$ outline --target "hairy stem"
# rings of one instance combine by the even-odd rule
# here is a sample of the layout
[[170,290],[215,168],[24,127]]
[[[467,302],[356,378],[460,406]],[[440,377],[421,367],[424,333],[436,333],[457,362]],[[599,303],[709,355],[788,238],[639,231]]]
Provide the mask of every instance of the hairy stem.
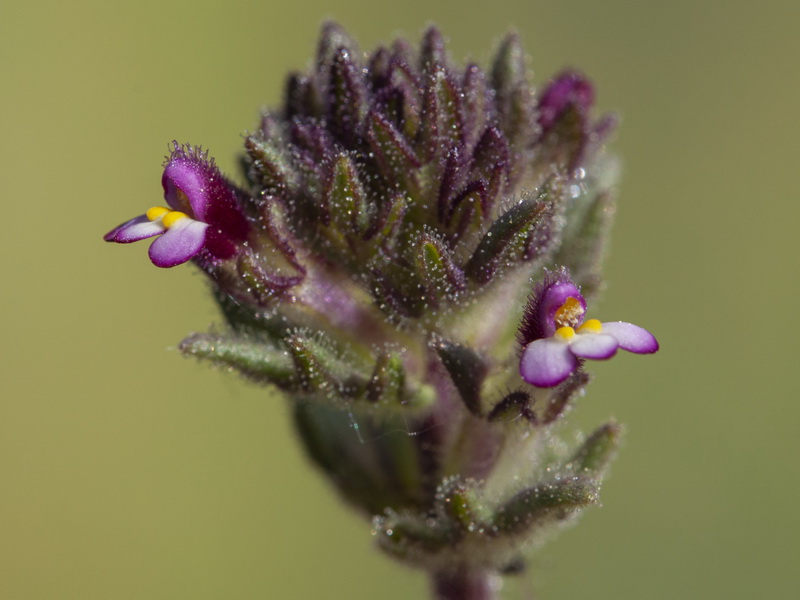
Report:
[[433,600],[493,600],[497,597],[495,593],[496,589],[493,575],[487,572],[473,569],[462,568],[458,570],[437,573],[433,575]]

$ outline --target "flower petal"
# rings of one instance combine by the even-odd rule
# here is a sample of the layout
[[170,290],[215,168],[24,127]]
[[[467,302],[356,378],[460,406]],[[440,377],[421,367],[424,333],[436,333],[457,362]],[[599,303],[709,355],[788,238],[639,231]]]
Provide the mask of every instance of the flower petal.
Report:
[[659,348],[659,344],[653,335],[648,331],[638,326],[624,322],[610,322],[606,323],[602,323],[603,333],[613,336],[619,343],[619,347],[628,351],[641,354],[652,353],[656,352]]
[[150,260],[158,267],[172,267],[184,263],[198,254],[203,247],[205,241],[208,224],[185,217],[176,223],[159,238],[152,243],[149,250]]
[[121,243],[129,243],[155,236],[166,231],[160,223],[152,222],[148,219],[146,215],[140,215],[118,226],[104,236],[105,241]]
[[571,351],[569,345],[562,341],[551,338],[536,340],[527,345],[522,354],[520,365],[520,374],[525,381],[537,387],[553,387],[565,380],[578,366],[578,361]]
[[589,333],[587,334],[578,334],[569,345],[572,353],[579,357],[598,360],[602,360],[610,358],[615,354],[620,345],[616,338],[611,335],[603,333]]
[[178,158],[174,157],[166,164],[161,183],[165,191],[165,199],[171,208],[191,215],[200,220],[204,220],[209,201],[208,186],[213,167],[207,163],[196,152],[188,156],[179,150]]
[[212,159],[198,147],[180,146],[177,142],[173,142],[173,151],[164,169],[162,180],[165,200],[172,209],[185,213],[194,219],[211,225],[233,241],[238,242],[245,241],[250,234],[251,226],[239,206],[245,195],[229,182],[221,173]]

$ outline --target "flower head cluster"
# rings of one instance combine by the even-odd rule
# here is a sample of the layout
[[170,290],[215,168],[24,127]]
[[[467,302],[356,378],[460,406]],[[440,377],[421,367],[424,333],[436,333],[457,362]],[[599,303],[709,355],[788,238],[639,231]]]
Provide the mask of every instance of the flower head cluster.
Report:
[[600,265],[613,207],[613,160],[604,151],[614,117],[593,117],[593,85],[575,70],[560,74],[536,92],[517,36],[506,37],[489,68],[454,63],[437,28],[428,29],[418,50],[403,39],[365,54],[338,25],[325,25],[311,69],[288,77],[284,105],[263,115],[258,128],[245,137],[245,186],[235,187],[200,150],[173,145],[162,180],[167,207],[156,207],[108,232],[105,240],[123,243],[154,237],[149,256],[158,267],[170,267],[191,260],[209,276],[226,324],[225,331],[191,336],[180,345],[183,352],[238,371],[253,380],[275,386],[293,400],[295,422],[310,456],[348,500],[371,517],[380,546],[392,555],[433,572],[440,590],[457,589],[462,575],[516,569],[524,562],[524,547],[547,529],[595,502],[599,482],[618,441],[619,428],[611,423],[600,428],[570,456],[549,454],[540,440],[589,380],[580,368],[584,358],[609,358],[619,347],[637,353],[655,352],[657,344],[648,332],[631,324],[584,321],[587,299],[600,285]]

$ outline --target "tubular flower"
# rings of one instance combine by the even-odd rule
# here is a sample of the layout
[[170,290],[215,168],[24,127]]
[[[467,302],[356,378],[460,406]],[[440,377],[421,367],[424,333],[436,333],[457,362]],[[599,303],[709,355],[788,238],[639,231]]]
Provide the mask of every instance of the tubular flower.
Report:
[[537,387],[554,387],[565,380],[580,367],[582,359],[604,360],[613,357],[619,348],[638,354],[648,354],[656,352],[660,346],[654,336],[644,328],[625,322],[601,322],[595,318],[584,321],[587,303],[565,268],[553,274],[549,274],[533,292],[526,310],[519,336],[523,348],[520,364],[520,373],[524,380]]
[[144,213],[118,226],[104,236],[106,242],[128,243],[159,236],[150,246],[149,257],[156,266],[167,268],[179,265],[197,256],[205,250],[209,260],[223,260],[235,255],[237,244],[246,240],[248,231],[248,224],[238,207],[237,190],[223,178],[213,161],[197,148],[183,147],[174,142],[174,148],[165,165],[162,183],[165,199],[169,207],[153,206]]

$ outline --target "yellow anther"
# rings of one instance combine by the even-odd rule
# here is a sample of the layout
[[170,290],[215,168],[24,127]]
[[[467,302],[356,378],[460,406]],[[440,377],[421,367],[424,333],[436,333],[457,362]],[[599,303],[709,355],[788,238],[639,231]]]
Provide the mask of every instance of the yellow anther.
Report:
[[146,215],[150,221],[154,221],[170,212],[171,211],[167,208],[159,206],[154,206],[147,210]]
[[590,319],[584,322],[578,330],[579,333],[600,333],[602,330],[602,325],[600,321],[596,319]]
[[573,327],[577,325],[584,313],[583,307],[580,301],[576,298],[572,297],[568,297],[566,301],[562,305],[555,313],[555,323],[560,327],[568,326]]
[[179,221],[189,216],[184,213],[179,211],[170,211],[163,217],[162,222],[165,228],[169,229],[173,226]]
[[571,339],[576,335],[575,331],[572,327],[566,326],[562,326],[564,327],[559,327],[556,331],[554,335],[555,336],[563,340],[567,341]]

